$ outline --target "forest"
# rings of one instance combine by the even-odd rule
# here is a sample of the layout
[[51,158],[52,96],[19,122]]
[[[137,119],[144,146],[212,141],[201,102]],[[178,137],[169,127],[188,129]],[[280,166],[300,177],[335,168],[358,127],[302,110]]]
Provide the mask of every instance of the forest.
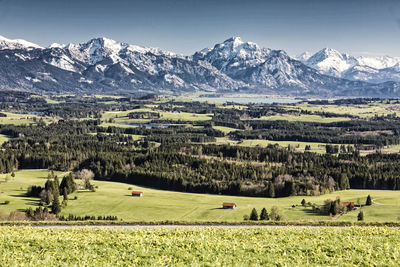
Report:
[[[0,155],[0,173],[8,173],[20,169],[46,169],[75,172],[85,169],[91,170],[98,180],[115,181],[177,191],[248,196],[279,197],[299,195],[318,195],[351,188],[400,190],[400,155],[396,153],[382,153],[382,148],[400,143],[400,119],[391,110],[386,114],[363,117],[356,114],[346,115],[331,112],[323,113],[296,109],[296,105],[264,104],[234,106],[230,103],[220,105],[193,101],[158,101],[151,98],[142,99],[106,97],[58,96],[49,101],[38,95],[4,94],[0,98],[3,112],[19,114],[35,114],[33,122],[19,125],[9,123],[0,125],[0,134],[9,137],[2,145],[3,151]],[[324,118],[341,117],[343,121],[326,123],[314,121],[267,120],[262,117],[274,115],[294,116],[311,115]],[[309,145],[301,152],[292,145],[286,147],[279,145],[280,141],[320,142],[324,144],[325,153],[314,153]],[[263,146],[241,146],[240,142],[250,139],[271,140],[270,144]],[[354,100],[357,105],[375,103],[381,104],[383,100]],[[228,132],[224,132],[217,127],[229,127],[233,129]],[[370,149],[368,154],[361,153],[366,144]],[[394,105],[396,100],[389,100],[390,107]]]

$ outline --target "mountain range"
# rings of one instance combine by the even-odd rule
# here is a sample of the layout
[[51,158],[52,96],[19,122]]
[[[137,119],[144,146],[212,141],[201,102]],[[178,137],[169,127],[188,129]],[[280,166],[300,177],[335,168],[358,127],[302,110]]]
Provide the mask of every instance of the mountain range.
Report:
[[400,57],[379,56],[375,57],[367,57],[363,56],[357,57],[346,54],[330,48],[324,48],[313,55],[307,52],[302,54],[295,59],[297,59],[306,65],[319,71],[320,73],[346,79],[352,80],[363,81],[373,83],[381,83],[393,81],[396,82],[400,82]]
[[168,93],[179,94],[183,92],[254,93],[302,96],[318,96],[322,97],[343,96],[392,97],[400,96],[400,70],[398,58],[375,59],[349,56],[330,49],[324,49],[314,55],[306,54],[296,58],[290,57],[284,50],[275,50],[259,47],[256,43],[242,41],[239,37],[232,37],[210,48],[204,49],[190,56],[186,56],[154,48],[150,48],[122,43],[106,38],[94,38],[85,43],[62,45],[55,43],[48,47],[44,47],[22,40],[11,40],[0,36],[0,89],[16,89],[42,93],[97,93],[120,94],[155,93]]

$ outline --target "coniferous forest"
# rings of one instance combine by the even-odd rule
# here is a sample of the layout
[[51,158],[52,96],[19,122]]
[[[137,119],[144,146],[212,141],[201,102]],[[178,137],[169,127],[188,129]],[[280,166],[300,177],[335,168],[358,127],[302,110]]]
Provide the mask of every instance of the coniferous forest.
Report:
[[[0,123],[0,133],[8,138],[2,145],[0,156],[0,173],[8,173],[20,169],[39,169],[48,168],[52,170],[69,171],[92,170],[96,179],[121,182],[177,191],[250,196],[279,197],[298,195],[318,195],[334,191],[352,188],[361,189],[400,189],[400,153],[383,153],[386,147],[399,145],[400,141],[400,121],[395,112],[367,117],[363,116],[299,109],[296,104],[261,104],[236,106],[232,103],[221,105],[192,101],[159,101],[156,96],[147,96],[143,98],[62,96],[52,97],[52,102],[43,96],[11,92],[3,92],[0,97],[0,107],[5,119],[10,118],[7,123]],[[367,105],[374,103],[396,106],[397,100],[356,99],[347,101],[347,105]],[[10,113],[17,114],[33,121],[21,124],[11,120]],[[270,141],[264,145],[250,146],[240,145],[247,140]],[[323,143],[324,153],[315,153],[310,146],[313,142]],[[300,118],[295,120],[271,120],[272,115]],[[311,142],[302,152],[295,146],[296,142]],[[331,105],[344,104],[338,100],[324,103],[308,103],[314,105]],[[315,121],[301,121],[302,116],[315,116]],[[337,117],[344,120],[331,122],[323,121]],[[282,141],[295,143],[283,146]]]

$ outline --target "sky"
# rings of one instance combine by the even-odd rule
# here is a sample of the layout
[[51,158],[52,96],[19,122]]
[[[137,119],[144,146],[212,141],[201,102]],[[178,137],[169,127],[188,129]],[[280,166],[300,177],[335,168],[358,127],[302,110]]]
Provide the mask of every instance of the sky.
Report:
[[97,37],[107,37],[118,41],[145,46],[156,47],[182,54],[189,55],[206,47],[210,47],[232,36],[239,36],[245,41],[257,42],[260,46],[275,49],[283,49],[293,56],[305,51],[315,52],[325,47],[332,48],[355,55],[381,55],[400,56],[400,0],[271,0],[110,0],[0,0],[0,35],[10,39],[21,38],[46,47],[54,42],[65,44],[70,43],[81,43]]

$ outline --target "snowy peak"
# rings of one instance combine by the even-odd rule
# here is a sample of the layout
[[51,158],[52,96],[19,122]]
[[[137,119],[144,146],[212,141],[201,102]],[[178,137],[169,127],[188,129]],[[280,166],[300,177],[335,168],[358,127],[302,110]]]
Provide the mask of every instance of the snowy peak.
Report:
[[324,48],[313,55],[307,59],[303,61],[306,65],[315,69],[319,71],[320,73],[337,77],[341,77],[343,72],[346,71],[352,67],[357,64],[357,60],[353,57],[346,54],[343,54],[336,50],[329,48]]
[[242,37],[232,37],[228,39],[223,42],[225,44],[232,44],[234,46],[238,46],[244,43],[242,39],[240,38]]
[[232,37],[222,42],[217,44],[212,48],[204,49],[194,54],[193,58],[197,60],[203,60],[208,62],[219,70],[224,72],[228,74],[233,74],[230,72],[235,72],[238,68],[255,66],[260,64],[264,62],[271,51],[270,49],[261,48],[255,43],[249,42],[245,42],[239,37]]
[[164,51],[157,48],[144,47],[135,45],[130,45],[126,43],[120,42],[103,37],[92,39],[85,43],[77,44],[69,44],[66,46],[64,48],[69,50],[73,57],[93,65],[105,59],[111,59],[114,63],[123,61],[128,58],[141,57],[138,54],[144,55],[148,53],[160,56],[165,56],[178,57],[183,58],[183,56],[168,51]]
[[317,57],[326,58],[333,57],[337,57],[342,58],[343,56],[340,52],[334,49],[328,48],[323,48],[323,49],[317,52],[314,56]]
[[394,66],[399,63],[400,63],[400,57],[380,56],[374,56],[376,57],[370,56],[359,56],[361,57],[357,57],[357,59],[360,65],[363,65],[371,67],[376,69],[380,69],[389,68]]
[[373,83],[378,83],[390,81],[399,81],[400,73],[395,73],[397,68],[394,66],[400,62],[400,58],[390,57],[386,56],[372,57],[361,56],[357,57],[342,53],[336,50],[328,48],[324,48],[308,58],[297,58],[308,66],[317,70],[322,74],[348,79],[350,80],[365,81]]
[[9,49],[42,49],[44,48],[36,44],[20,39],[16,39],[14,40],[6,38],[2,36],[0,36],[0,50]]

